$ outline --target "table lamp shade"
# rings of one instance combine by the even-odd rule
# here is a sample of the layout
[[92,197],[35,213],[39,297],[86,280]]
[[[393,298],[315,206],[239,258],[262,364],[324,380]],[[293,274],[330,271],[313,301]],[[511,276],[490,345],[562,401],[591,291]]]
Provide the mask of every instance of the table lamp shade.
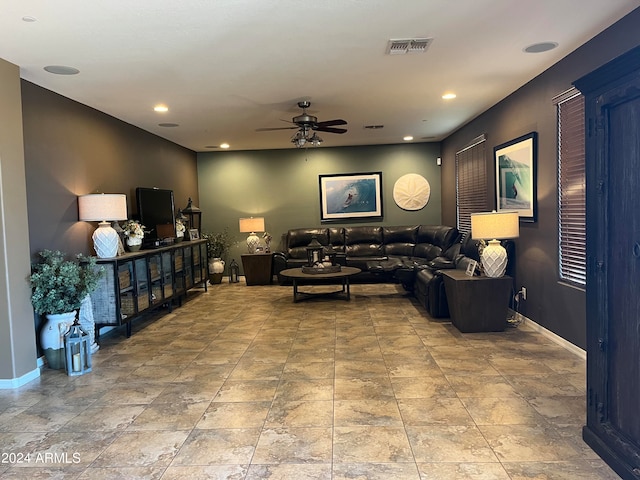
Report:
[[505,272],[508,260],[506,251],[500,243],[498,239],[504,239],[517,238],[519,235],[519,216],[517,212],[485,212],[471,214],[471,235],[473,239],[491,239],[488,244],[483,250],[481,256],[482,265],[487,276],[492,277],[502,277]]
[[119,238],[117,232],[110,226],[109,221],[118,221],[127,219],[126,195],[122,194],[89,194],[78,196],[79,221],[99,221],[99,227],[93,233],[94,248],[98,257],[103,258],[107,258],[116,257],[118,250]]
[[247,242],[248,250],[251,254],[255,253],[260,240],[256,235],[255,232],[265,231],[265,223],[263,217],[252,217],[248,218],[239,218],[239,226],[240,232],[247,233],[251,233],[247,238]]

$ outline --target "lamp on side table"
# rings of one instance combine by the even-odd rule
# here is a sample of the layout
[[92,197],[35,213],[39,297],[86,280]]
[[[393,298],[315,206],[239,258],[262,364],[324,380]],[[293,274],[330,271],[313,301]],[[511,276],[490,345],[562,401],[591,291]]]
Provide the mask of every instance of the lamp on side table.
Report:
[[488,245],[484,247],[481,256],[482,265],[486,276],[491,277],[501,277],[505,274],[508,259],[506,250],[500,243],[499,239],[510,239],[519,237],[519,216],[517,212],[513,211],[505,212],[494,212],[475,213],[471,214],[471,222],[472,238],[482,240],[491,239]]
[[248,252],[251,254],[255,253],[260,241],[259,237],[256,234],[256,232],[265,232],[265,223],[263,217],[252,217],[248,218],[239,218],[239,229],[241,233],[250,233],[247,239]]

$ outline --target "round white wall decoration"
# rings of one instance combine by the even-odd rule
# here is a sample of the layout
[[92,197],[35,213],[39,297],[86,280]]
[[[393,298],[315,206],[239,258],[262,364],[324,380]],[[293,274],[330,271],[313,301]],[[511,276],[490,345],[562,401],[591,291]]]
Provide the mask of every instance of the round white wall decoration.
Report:
[[396,204],[401,208],[405,210],[420,210],[428,203],[430,196],[430,184],[424,177],[418,174],[411,173],[402,176],[395,182],[393,192],[393,197]]

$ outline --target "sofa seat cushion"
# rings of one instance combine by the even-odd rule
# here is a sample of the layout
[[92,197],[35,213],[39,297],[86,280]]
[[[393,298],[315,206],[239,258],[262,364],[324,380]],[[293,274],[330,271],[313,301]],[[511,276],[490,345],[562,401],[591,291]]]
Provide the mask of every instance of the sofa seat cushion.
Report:
[[369,261],[366,263],[367,267],[367,271],[374,273],[392,273],[396,270],[402,268],[406,268],[406,263],[402,258],[396,257],[389,257],[388,259],[379,261]]

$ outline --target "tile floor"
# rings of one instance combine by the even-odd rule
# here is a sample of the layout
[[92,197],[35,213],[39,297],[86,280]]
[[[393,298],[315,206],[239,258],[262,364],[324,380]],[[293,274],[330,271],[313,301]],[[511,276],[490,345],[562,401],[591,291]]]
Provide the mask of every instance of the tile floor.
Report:
[[39,379],[17,390],[0,390],[0,478],[157,479],[419,480],[424,479],[613,479],[618,478],[582,441],[579,433],[584,422],[585,362],[525,326],[496,334],[461,334],[450,323],[428,319],[422,308],[397,285],[353,285],[351,301],[319,299],[292,304],[291,287],[223,284],[192,293],[182,307],[134,323],[134,334],[128,340],[122,332],[104,336],[91,373],[76,378],[47,369]]

